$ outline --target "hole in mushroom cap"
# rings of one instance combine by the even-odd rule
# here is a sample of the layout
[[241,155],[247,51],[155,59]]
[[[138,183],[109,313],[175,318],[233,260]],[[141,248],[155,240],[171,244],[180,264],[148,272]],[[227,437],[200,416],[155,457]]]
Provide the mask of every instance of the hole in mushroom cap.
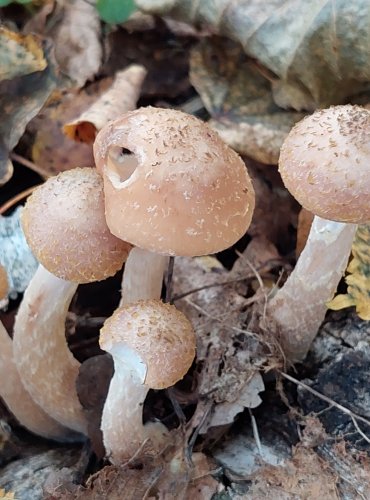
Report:
[[136,157],[133,152],[125,148],[117,146],[114,146],[109,149],[107,161],[107,167],[110,174],[115,174],[114,177],[117,182],[122,183],[128,180],[132,175],[135,171],[138,165],[138,161]]

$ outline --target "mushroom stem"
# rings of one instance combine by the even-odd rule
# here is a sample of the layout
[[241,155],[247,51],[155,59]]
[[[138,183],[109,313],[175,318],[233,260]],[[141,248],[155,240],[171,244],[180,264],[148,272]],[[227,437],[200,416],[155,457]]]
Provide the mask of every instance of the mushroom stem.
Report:
[[169,257],[136,247],[131,250],[126,262],[122,282],[122,297],[120,303],[120,307],[139,300],[160,299],[161,295],[163,276],[169,261]]
[[267,318],[277,324],[282,347],[289,361],[295,363],[304,359],[315,337],[327,311],[327,302],[331,300],[345,271],[357,225],[353,224],[334,222],[315,216],[306,245],[299,258],[293,271],[283,286],[268,303]]
[[76,392],[75,383],[79,369],[79,363],[73,356],[68,347],[65,336],[65,322],[68,308],[79,284],[63,280],[49,272],[40,264],[26,291],[15,321],[13,342],[14,348],[14,354],[19,373],[24,385],[36,403],[56,420],[71,429],[86,434],[87,426],[81,405]]
[[101,425],[107,455],[113,464],[122,464],[137,453],[145,441],[150,438],[151,444],[154,449],[160,448],[160,443],[167,434],[167,429],[160,423],[149,423],[143,426],[143,405],[149,389],[138,374],[132,367],[114,358],[115,372],[111,381],[102,416]]
[[0,321],[0,378],[1,382],[0,389],[0,395],[3,400],[10,411],[16,418],[20,424],[32,432],[43,437],[59,441],[69,441],[78,439],[78,436],[71,432],[54,420],[37,405],[33,400],[22,384],[13,356],[13,352],[12,341],[2,323]]

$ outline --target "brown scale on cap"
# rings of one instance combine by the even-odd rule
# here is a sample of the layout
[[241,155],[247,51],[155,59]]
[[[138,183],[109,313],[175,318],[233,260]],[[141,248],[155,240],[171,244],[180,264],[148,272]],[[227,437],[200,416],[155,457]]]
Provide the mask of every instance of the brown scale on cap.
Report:
[[51,178],[36,190],[28,200],[22,215],[22,224],[29,245],[38,260],[46,269],[60,278],[74,282],[83,283],[100,280],[112,275],[121,268],[123,263],[126,259],[131,246],[112,235],[107,226],[104,214],[104,201],[103,184],[101,178],[95,170],[90,168],[77,168],[62,173],[55,177]]
[[[254,191],[244,163],[239,156],[224,143],[218,135],[199,119],[176,110],[147,107],[131,112],[104,127],[97,136],[94,146],[94,152],[97,168],[103,174],[106,205],[107,222],[112,233],[122,239],[142,248],[160,253],[174,255],[202,255],[220,251],[233,245],[248,230],[254,207]],[[119,154],[126,149],[133,155]]]
[[323,218],[342,222],[365,223],[370,222],[370,178],[369,174],[370,154],[370,111],[358,106],[345,105],[332,107],[318,111],[296,124],[285,141],[280,154],[279,169],[285,185],[304,208]]
[[115,344],[123,343],[137,354],[145,364],[147,369],[144,385],[154,389],[162,389],[173,385],[185,375],[191,365],[195,355],[195,334],[191,324],[185,316],[172,305],[166,304],[156,300],[140,301],[117,309],[114,313],[105,323],[101,330],[100,343],[101,349],[113,353]]

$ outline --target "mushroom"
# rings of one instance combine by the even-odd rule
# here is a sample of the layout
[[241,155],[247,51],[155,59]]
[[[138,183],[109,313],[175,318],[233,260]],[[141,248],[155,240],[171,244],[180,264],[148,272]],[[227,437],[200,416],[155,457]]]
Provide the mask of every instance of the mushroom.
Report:
[[7,300],[9,285],[8,281],[7,272],[5,268],[0,264],[0,308],[7,305]]
[[61,441],[70,441],[78,438],[78,436],[71,432],[53,419],[36,404],[24,387],[22,383],[13,358],[13,352],[12,341],[2,323],[0,321],[0,395],[9,410],[15,417],[19,423],[30,431],[46,438]]
[[302,206],[315,215],[307,243],[293,271],[284,285],[269,302],[267,311],[268,317],[274,321],[280,333],[282,345],[287,357],[291,362],[302,361],[315,337],[327,311],[326,303],[331,300],[346,267],[357,224],[370,222],[370,207],[369,202],[370,192],[369,169],[370,147],[370,112],[358,106],[344,105],[317,111],[294,126],[284,143],[280,153],[279,169],[285,185]]
[[64,425],[79,432],[86,433],[86,421],[76,392],[75,383],[80,365],[68,348],[65,337],[65,323],[67,311],[78,284],[101,280],[114,274],[123,264],[131,247],[111,234],[105,223],[102,179],[95,170],[88,168],[79,168],[64,172],[50,179],[36,190],[28,200],[22,215],[22,223],[28,243],[40,264],[25,293],[17,314],[14,329],[14,355],[22,381],[34,400],[50,415]]
[[[131,253],[125,267],[123,282],[123,304],[142,298],[159,298],[162,284],[163,272],[169,255],[195,256],[218,252],[234,244],[248,230],[254,207],[254,191],[245,165],[241,158],[222,141],[218,134],[197,118],[176,110],[147,107],[130,112],[105,126],[98,134],[94,144],[94,153],[96,165],[104,180],[106,220],[112,234],[137,246]],[[141,272],[143,266],[147,274]]]
[[148,300],[129,304],[118,308],[106,322],[101,330],[100,343],[101,348],[110,353],[114,359],[115,372],[111,382],[103,412],[101,425],[105,447],[108,455],[114,464],[119,464],[132,457],[146,441],[157,452],[163,444],[168,430],[160,423],[148,423],[143,426],[143,404],[149,389],[162,389],[173,385],[184,376],[190,367],[195,355],[195,335],[189,320],[173,306],[156,300]]

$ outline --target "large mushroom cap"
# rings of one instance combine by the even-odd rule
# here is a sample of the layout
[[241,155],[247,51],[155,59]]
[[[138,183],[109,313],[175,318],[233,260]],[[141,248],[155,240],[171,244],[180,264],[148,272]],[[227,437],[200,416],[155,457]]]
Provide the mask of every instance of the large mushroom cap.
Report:
[[38,260],[47,270],[60,278],[74,282],[83,283],[100,280],[112,275],[120,268],[126,259],[131,246],[111,234],[105,221],[103,183],[101,177],[93,168],[77,168],[62,173],[50,179],[34,191],[28,200],[22,214],[22,224],[29,246]]
[[137,362],[144,363],[144,384],[154,389],[162,389],[173,385],[184,376],[189,369],[195,356],[195,347],[196,341],[194,331],[190,322],[176,307],[156,300],[147,301],[139,301],[117,309],[114,313],[105,323],[101,330],[100,341],[101,348],[110,353],[114,359],[118,359],[123,363],[137,366]]
[[279,169],[285,185],[303,207],[320,217],[341,222],[366,223],[370,221],[370,112],[360,106],[343,105],[317,111],[294,126],[283,145],[279,161]]
[[97,136],[94,146],[94,152],[97,169],[103,173],[106,204],[106,216],[108,225],[113,234],[139,247],[159,253],[174,255],[200,255],[212,253],[225,249],[237,241],[248,230],[254,207],[254,191],[244,163],[238,155],[226,145],[218,135],[199,119],[176,110],[153,108],[148,107],[131,112],[103,128]]

